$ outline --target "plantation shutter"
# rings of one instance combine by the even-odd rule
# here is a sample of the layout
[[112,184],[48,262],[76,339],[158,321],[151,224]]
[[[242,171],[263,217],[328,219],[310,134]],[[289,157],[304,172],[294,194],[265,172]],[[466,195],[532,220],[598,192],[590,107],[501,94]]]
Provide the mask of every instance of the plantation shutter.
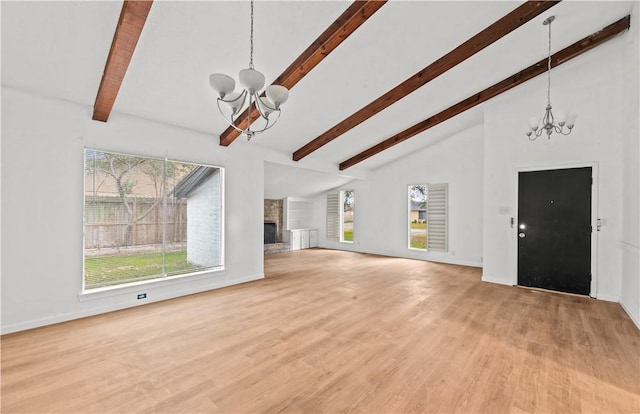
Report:
[[447,198],[448,188],[448,184],[428,184],[427,211],[427,249],[434,251],[447,251],[447,206],[448,202]]
[[327,240],[338,241],[340,240],[340,197],[339,193],[327,193],[327,215],[326,234]]

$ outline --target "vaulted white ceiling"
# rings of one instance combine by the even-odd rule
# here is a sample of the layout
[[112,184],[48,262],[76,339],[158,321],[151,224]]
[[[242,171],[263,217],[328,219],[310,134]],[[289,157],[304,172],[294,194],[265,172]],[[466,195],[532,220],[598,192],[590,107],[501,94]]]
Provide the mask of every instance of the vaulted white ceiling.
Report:
[[[252,145],[269,148],[290,156],[297,149],[448,52],[522,3],[509,1],[389,1],[292,89],[278,125],[271,130],[254,138]],[[237,72],[248,66],[249,1],[156,1],[153,5],[112,111],[132,115],[209,133],[214,141],[227,127],[215,109],[215,96],[208,84],[208,75],[216,71],[237,77]],[[541,22],[552,13],[558,17],[553,25],[553,50],[557,51],[623,17],[631,11],[632,2],[563,1],[507,36],[297,163],[302,169],[323,164],[325,170],[338,170],[338,164],[367,148],[544,58],[546,54],[547,33]],[[2,1],[2,84],[87,105],[93,105],[122,5],[119,1],[35,2],[10,2]],[[257,1],[255,7],[255,66],[271,82],[350,5],[345,1]],[[370,171],[416,151],[430,142],[482,121],[481,106],[471,110],[353,167],[353,171]],[[269,166],[272,173],[280,167]]]

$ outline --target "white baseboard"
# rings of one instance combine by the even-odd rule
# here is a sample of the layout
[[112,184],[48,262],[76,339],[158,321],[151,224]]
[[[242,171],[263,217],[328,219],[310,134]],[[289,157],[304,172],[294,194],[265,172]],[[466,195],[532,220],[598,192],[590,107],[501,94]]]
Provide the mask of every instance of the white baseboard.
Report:
[[364,250],[352,245],[346,246],[342,246],[334,244],[330,245],[327,244],[319,246],[321,248],[345,251],[349,251],[357,253],[369,254],[388,257],[401,258],[433,262],[481,268],[483,266],[481,261],[465,260],[459,260],[452,257],[443,257],[445,258],[429,256],[427,252],[413,255],[409,254],[404,255],[397,252],[384,251],[380,250]]
[[624,311],[625,311],[635,325],[640,331],[640,315],[635,315],[627,304],[621,299],[619,302]]
[[595,299],[611,302],[620,303],[620,298],[619,296],[605,295],[596,295]]
[[179,290],[174,290],[168,293],[161,293],[141,303],[137,302],[124,303],[94,308],[61,314],[48,316],[46,317],[4,326],[1,327],[0,332],[2,335],[21,331],[92,316],[143,305],[203,292],[248,282],[264,279],[264,273],[241,277],[220,281],[216,281],[204,287],[200,286],[196,288],[186,288]]
[[513,283],[504,279],[493,278],[489,276],[484,276],[484,274],[481,280],[484,282],[492,283],[497,284],[509,286],[513,286]]

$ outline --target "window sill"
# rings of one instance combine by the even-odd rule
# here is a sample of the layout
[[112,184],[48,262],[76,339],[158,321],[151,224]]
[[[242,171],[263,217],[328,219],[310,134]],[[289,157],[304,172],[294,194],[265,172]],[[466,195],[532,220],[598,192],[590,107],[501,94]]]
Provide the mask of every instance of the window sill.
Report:
[[84,291],[78,294],[79,299],[81,302],[100,299],[107,297],[136,293],[140,292],[143,288],[152,288],[152,289],[175,285],[209,278],[216,276],[222,276],[226,274],[226,269],[222,267],[182,275],[160,278],[130,283],[123,285],[119,285],[93,289]]

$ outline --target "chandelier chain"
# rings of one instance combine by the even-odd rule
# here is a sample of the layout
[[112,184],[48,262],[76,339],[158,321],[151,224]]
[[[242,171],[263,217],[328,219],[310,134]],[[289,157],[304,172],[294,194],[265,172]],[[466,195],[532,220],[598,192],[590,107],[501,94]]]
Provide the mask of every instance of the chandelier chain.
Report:
[[254,2],[255,1],[251,0],[250,5],[250,14],[251,18],[250,19],[250,57],[249,68],[254,69],[253,59],[254,45],[254,39],[253,41],[254,35]]
[[549,26],[548,35],[548,60],[547,64],[548,68],[547,67],[548,79],[547,101],[547,102],[550,107],[551,103],[550,99],[551,81],[551,27],[552,21],[549,21],[548,26]]

